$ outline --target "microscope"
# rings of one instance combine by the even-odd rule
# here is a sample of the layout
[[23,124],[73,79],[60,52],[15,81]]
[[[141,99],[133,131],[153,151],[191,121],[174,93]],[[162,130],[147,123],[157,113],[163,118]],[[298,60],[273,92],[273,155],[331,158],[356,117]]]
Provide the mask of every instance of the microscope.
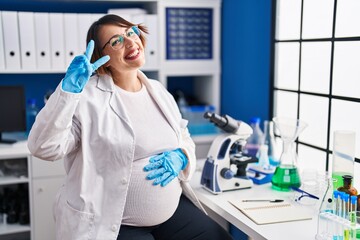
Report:
[[253,163],[258,161],[258,159],[242,154],[242,148],[246,145],[246,140],[253,132],[252,128],[244,122],[238,121],[227,115],[221,116],[210,112],[206,112],[203,117],[207,119],[225,132],[215,138],[209,150],[208,155],[203,168],[201,179],[201,186],[214,194],[218,194],[225,191],[249,188],[253,186],[253,181],[246,176],[246,168],[248,163]]

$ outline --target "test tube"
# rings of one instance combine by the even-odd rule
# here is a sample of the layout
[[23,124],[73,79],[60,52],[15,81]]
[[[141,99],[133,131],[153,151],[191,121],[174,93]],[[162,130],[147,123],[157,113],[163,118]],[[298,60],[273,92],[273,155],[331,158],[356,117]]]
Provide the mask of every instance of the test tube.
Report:
[[344,209],[343,218],[348,219],[349,209],[349,199],[350,195],[346,193],[344,195]]
[[344,228],[344,233],[343,240],[350,240],[350,230],[346,225]]
[[338,214],[339,212],[338,216],[340,217],[343,217],[343,213],[344,207],[343,200],[344,196],[343,198],[343,192],[339,192],[339,196],[338,200],[339,204],[339,210]]
[[357,203],[357,196],[350,196],[350,203],[349,218],[351,226],[350,229],[350,239],[352,240],[356,240],[356,227],[357,221],[356,217]]
[[338,240],[338,225],[336,219],[339,215],[340,217],[340,192],[336,190],[335,189],[333,193],[334,199],[333,210],[333,214],[336,216],[329,217],[327,225],[327,229],[329,229],[330,233],[330,237],[332,237],[332,240]]
[[340,195],[339,191],[335,190],[334,193],[334,202],[333,207],[334,205],[333,213],[337,216],[339,216],[339,209],[340,211],[339,206],[340,208],[339,203],[339,195]]
[[350,210],[351,212],[355,212],[357,209],[357,196],[351,196],[350,199],[350,205],[351,203],[350,207],[351,205]]
[[345,209],[344,192],[339,192],[339,218],[337,222],[337,239],[339,240],[343,240],[344,235],[344,229],[343,222],[344,218],[343,218],[345,213]]
[[350,230],[348,226],[347,225],[347,219],[349,211],[349,194],[348,194],[344,192],[341,193],[342,199],[342,216],[341,214],[342,219],[340,221],[341,229],[340,234],[338,239],[343,240],[349,240],[350,234]]

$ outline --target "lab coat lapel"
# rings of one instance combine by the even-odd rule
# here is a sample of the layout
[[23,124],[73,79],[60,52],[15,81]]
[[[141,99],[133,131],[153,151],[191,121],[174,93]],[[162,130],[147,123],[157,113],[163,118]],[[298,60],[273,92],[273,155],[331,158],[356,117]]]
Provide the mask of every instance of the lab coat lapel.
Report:
[[125,110],[125,108],[121,100],[116,91],[115,86],[111,77],[107,75],[101,75],[98,79],[98,88],[104,91],[107,91],[111,93],[110,97],[109,104],[111,108],[120,119],[122,120],[132,129],[129,119],[129,118]]
[[116,91],[112,92],[109,103],[111,108],[119,117],[121,119],[132,129],[129,119],[129,118],[126,112],[123,104],[121,101],[121,100]]

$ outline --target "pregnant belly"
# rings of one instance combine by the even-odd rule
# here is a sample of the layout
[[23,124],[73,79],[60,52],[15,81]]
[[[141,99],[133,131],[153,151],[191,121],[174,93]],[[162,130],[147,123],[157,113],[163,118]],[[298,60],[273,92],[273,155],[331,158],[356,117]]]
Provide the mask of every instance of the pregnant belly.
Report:
[[134,161],[133,168],[128,190],[122,224],[133,226],[154,226],[163,223],[171,217],[177,208],[182,190],[180,183],[177,177],[168,184],[164,188],[159,185],[153,186],[153,180],[147,180],[146,177],[149,172],[143,171],[143,167],[148,163],[148,158],[145,159]]

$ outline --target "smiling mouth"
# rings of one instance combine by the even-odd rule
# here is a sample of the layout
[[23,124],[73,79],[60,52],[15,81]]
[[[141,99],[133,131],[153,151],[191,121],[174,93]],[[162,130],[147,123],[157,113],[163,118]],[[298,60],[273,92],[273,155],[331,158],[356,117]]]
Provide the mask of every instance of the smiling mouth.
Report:
[[124,58],[127,59],[131,60],[136,58],[140,53],[139,49],[137,49],[133,51]]

